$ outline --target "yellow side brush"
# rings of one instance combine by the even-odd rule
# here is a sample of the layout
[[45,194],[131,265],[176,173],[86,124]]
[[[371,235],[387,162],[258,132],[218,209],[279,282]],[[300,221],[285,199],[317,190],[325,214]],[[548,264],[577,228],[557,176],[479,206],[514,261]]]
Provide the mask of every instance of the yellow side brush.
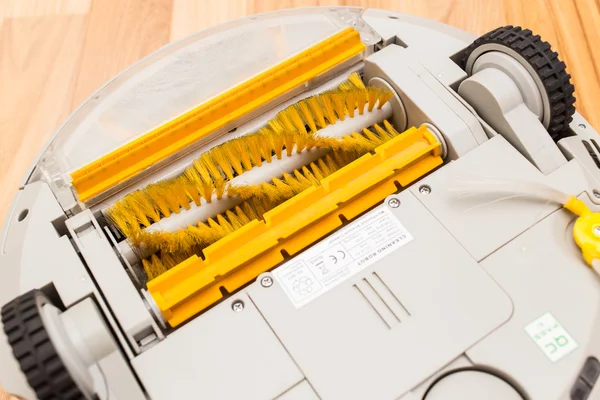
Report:
[[293,255],[341,225],[340,215],[349,221],[398,190],[397,184],[404,186],[427,173],[442,163],[439,140],[424,127],[412,128],[377,147],[374,151],[363,156],[321,180],[319,186],[312,186],[264,214],[262,219],[253,220],[203,250],[204,260],[194,255],[158,277],[148,282],[148,290],[167,322],[174,327],[218,301],[222,297],[221,286],[231,293],[284,260],[282,252]]
[[314,78],[335,66],[361,53],[365,48],[357,31],[352,28],[347,28],[290,58],[270,69],[225,92],[181,116],[110,153],[72,173],[72,184],[81,201],[86,202],[97,198],[106,191],[131,179],[141,172],[162,162],[218,129],[272,101],[283,94]]

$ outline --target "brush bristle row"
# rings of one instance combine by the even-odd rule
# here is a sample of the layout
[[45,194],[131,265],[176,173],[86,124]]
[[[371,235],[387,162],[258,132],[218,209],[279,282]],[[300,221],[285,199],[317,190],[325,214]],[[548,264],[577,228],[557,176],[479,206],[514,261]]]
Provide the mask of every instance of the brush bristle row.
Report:
[[179,176],[154,183],[127,195],[109,208],[107,214],[122,231],[125,236],[130,237],[140,229],[146,227],[183,209],[189,209],[192,203],[199,207],[203,202],[210,202],[226,195],[231,196],[233,192],[228,182],[237,176],[275,158],[280,159],[284,153],[288,156],[316,147],[335,148],[341,146],[334,140],[329,140],[314,135],[317,131],[348,117],[355,117],[355,111],[362,115],[366,107],[369,112],[376,106],[380,108],[389,100],[392,94],[388,91],[372,87],[366,87],[358,73],[352,73],[348,80],[341,84],[335,89],[309,97],[281,111],[265,126],[256,132],[230,140],[213,148],[199,157]]
[[213,243],[253,220],[262,218],[263,214],[311,186],[319,186],[322,180],[359,157],[373,150],[378,146],[400,134],[385,120],[382,126],[376,124],[372,129],[364,129],[362,133],[352,133],[339,142],[337,149],[308,165],[280,178],[274,178],[271,182],[248,186],[236,186],[231,188],[232,195],[238,196],[244,200],[240,205],[203,223],[173,232],[148,232],[140,229],[129,239],[133,245],[142,249],[146,254],[156,253],[143,260],[143,266],[150,280],[154,278],[193,254],[200,254],[203,248]]

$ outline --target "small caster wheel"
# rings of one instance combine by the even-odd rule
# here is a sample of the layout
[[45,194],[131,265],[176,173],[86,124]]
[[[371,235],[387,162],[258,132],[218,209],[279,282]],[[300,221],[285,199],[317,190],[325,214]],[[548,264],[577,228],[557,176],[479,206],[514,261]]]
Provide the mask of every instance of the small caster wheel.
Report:
[[73,400],[86,398],[70,374],[65,364],[59,355],[44,324],[43,309],[44,305],[52,305],[51,301],[39,290],[33,290],[18,297],[3,307],[1,311],[1,318],[3,329],[12,348],[14,357],[19,363],[21,369],[25,375],[29,384],[40,400],[61,399]]
[[[469,46],[465,50],[462,57],[462,66],[469,75],[475,74],[478,61],[482,64],[482,57],[488,57],[488,62],[501,69],[510,69],[507,63],[502,62],[502,57],[510,56],[524,67],[532,78],[534,83],[527,85],[528,77],[521,77],[522,88],[528,86],[527,91],[531,95],[525,96],[525,101],[529,108],[539,116],[544,126],[554,141],[558,141],[567,135],[569,126],[575,111],[574,88],[570,81],[570,76],[566,71],[565,63],[560,60],[557,53],[552,51],[550,43],[541,40],[540,35],[533,35],[531,31],[520,27],[504,26],[487,33],[477,39]],[[491,58],[489,54],[495,54],[496,58]],[[535,91],[535,85],[540,92]]]

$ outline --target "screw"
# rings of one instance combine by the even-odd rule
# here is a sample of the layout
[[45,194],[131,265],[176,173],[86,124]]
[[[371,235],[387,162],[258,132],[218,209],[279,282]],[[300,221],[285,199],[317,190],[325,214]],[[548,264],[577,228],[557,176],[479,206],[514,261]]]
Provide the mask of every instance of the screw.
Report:
[[593,190],[593,193],[594,197],[598,198],[599,200],[600,198],[600,192],[596,190]]
[[429,186],[425,185],[424,185],[419,188],[419,192],[423,195],[427,195],[431,193],[431,188]]
[[586,129],[586,125],[584,124],[579,124],[578,127],[582,129]]
[[263,287],[271,287],[273,284],[273,279],[269,276],[264,276],[261,280],[260,282]]
[[398,208],[400,206],[400,202],[399,199],[395,198],[392,198],[388,201],[388,205],[392,208]]
[[596,236],[600,236],[600,225],[597,225],[593,227],[593,232]]
[[244,307],[244,305],[243,301],[239,300],[237,300],[232,303],[232,310],[236,312],[240,312],[243,311]]

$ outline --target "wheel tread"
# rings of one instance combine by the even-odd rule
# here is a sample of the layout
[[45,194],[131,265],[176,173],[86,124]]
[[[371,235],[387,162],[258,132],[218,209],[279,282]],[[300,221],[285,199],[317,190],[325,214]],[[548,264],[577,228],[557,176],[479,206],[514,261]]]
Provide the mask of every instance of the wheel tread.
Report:
[[72,378],[57,352],[45,328],[40,314],[41,306],[49,301],[41,291],[33,290],[22,295],[5,305],[0,312],[3,329],[12,348],[14,356],[17,360],[30,385],[40,400],[68,399],[73,400],[86,399]]
[[570,81],[571,76],[566,71],[566,65],[558,57],[558,53],[553,51],[550,44],[542,40],[539,35],[534,35],[531,30],[509,25],[497,28],[481,36],[465,49],[462,59],[462,65],[464,69],[472,52],[481,45],[493,43],[503,45],[515,51],[529,63],[536,71],[541,79],[550,101],[550,121],[547,131],[556,142],[566,136],[569,125],[572,121],[575,108],[574,88]]

